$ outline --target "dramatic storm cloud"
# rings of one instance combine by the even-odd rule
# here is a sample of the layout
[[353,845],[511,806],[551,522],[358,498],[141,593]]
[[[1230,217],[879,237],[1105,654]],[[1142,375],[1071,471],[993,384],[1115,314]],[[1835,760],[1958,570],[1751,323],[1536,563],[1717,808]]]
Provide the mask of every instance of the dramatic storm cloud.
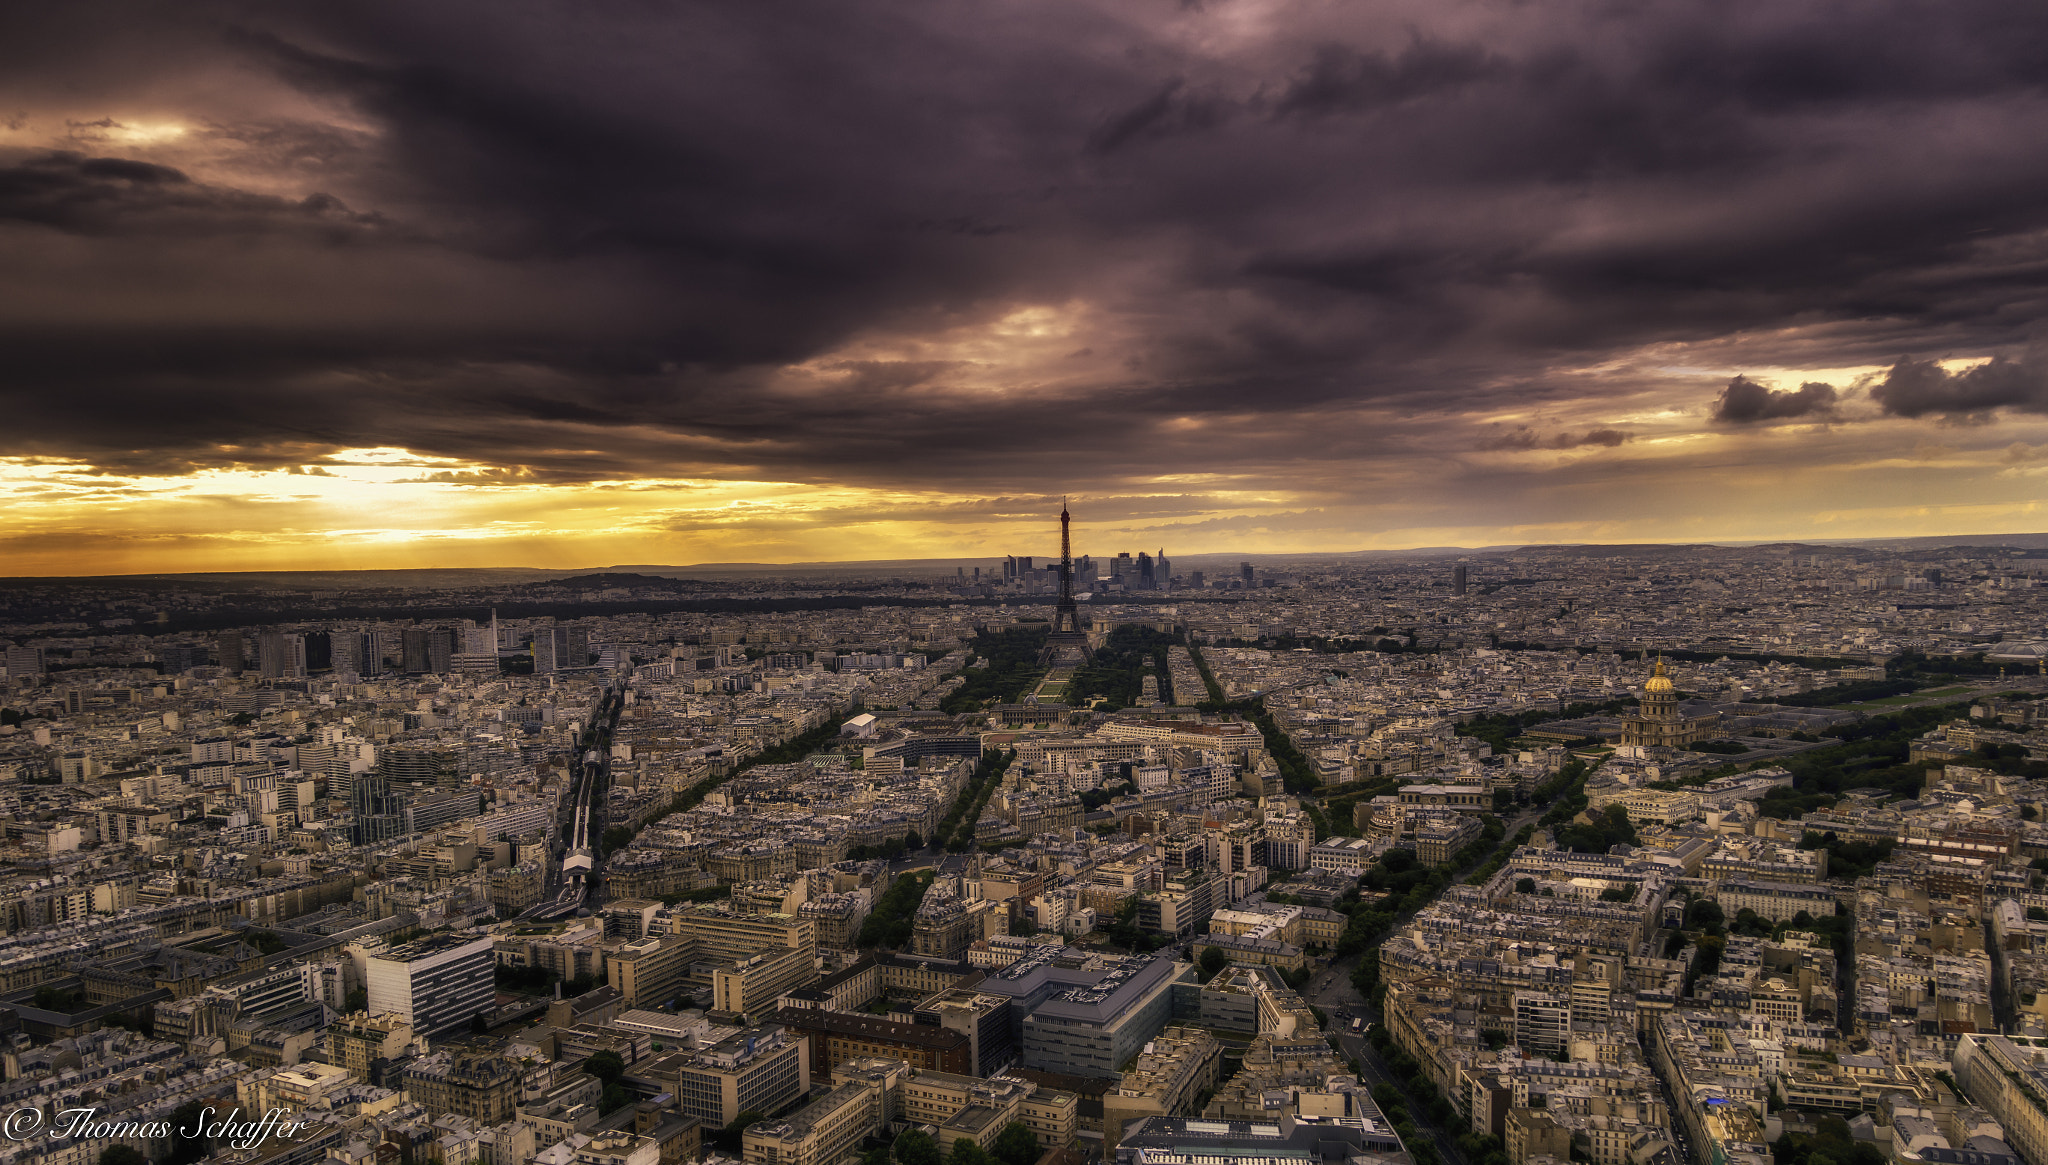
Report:
[[658,562],[1034,552],[1051,499],[1073,494],[1098,549],[1277,550],[1452,542],[1833,536],[2037,526],[2004,451],[2048,441],[2048,379],[2030,356],[2048,306],[2048,9],[1981,0],[1832,3],[1174,0],[702,4],[204,3],[21,6],[0,20],[0,462],[0,551],[27,570],[314,564]]
[[1713,420],[1739,424],[1760,421],[1829,416],[1833,412],[1839,396],[1834,386],[1820,382],[1806,382],[1795,390],[1773,391],[1742,375],[1730,379],[1715,406]]
[[1928,361],[1900,361],[1870,394],[1889,413],[1908,418],[1936,414],[1979,417],[2004,406],[2035,413],[2048,412],[2048,374],[2038,363],[2015,361],[2000,357],[1983,364],[1952,372]]

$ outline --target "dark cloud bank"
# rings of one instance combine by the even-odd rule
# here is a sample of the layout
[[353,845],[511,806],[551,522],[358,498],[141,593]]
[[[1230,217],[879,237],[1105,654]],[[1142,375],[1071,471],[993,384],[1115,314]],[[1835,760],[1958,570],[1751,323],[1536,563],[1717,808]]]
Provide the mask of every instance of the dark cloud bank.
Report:
[[1819,382],[1805,382],[1796,390],[1773,390],[1739,374],[1726,385],[1711,415],[1715,421],[1732,424],[1745,424],[1763,421],[1798,419],[1826,419],[1834,414],[1839,395],[1832,385]]
[[1908,417],[1935,415],[1959,418],[1980,418],[1996,409],[2008,407],[2035,414],[2048,413],[2048,371],[2036,360],[2018,360],[2002,357],[1953,373],[1930,361],[1902,361],[1892,368],[1882,384],[1873,389],[1872,395],[1888,413]]
[[[1462,413],[1574,400],[1588,388],[1547,374],[1649,344],[1795,329],[1760,357],[1780,366],[1896,365],[1869,397],[1896,417],[1981,417],[2001,408],[2048,413],[2041,365],[2022,355],[2042,321],[2048,210],[2048,7],[1979,0],[1802,4],[1704,0],[1307,7],[1260,27],[1230,2],[966,4],[870,4],[165,6],[82,4],[0,18],[0,105],[93,115],[235,88],[323,105],[373,129],[359,140],[296,112],[214,130],[331,181],[315,196],[276,197],[105,148],[0,151],[2,453],[79,454],[118,468],[296,462],[325,447],[386,444],[516,466],[544,480],[636,473],[754,473],[1011,489],[1087,479],[1118,452],[1226,468],[1367,455],[1386,447],[1354,410],[1379,405],[1416,437]],[[1033,367],[1004,395],[953,393],[946,359],[856,363],[829,392],[777,373],[863,336],[918,336],[996,318],[1014,306],[1082,302],[1105,322],[1088,376],[1047,388]],[[1837,416],[1842,394],[1824,383],[1777,391],[1738,376],[1711,412],[1729,428]],[[1614,447],[1624,429],[1474,436],[1495,450]],[[1235,421],[1227,438],[1156,431],[1165,416]],[[1955,375],[1927,362],[1960,350],[2008,357]]]

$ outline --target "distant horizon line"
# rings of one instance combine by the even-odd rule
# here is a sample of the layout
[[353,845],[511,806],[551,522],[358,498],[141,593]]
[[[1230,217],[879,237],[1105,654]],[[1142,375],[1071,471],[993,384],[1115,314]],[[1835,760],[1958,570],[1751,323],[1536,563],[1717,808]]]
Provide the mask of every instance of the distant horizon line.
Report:
[[[1293,551],[1195,551],[1166,556],[1170,561],[1186,559],[1356,559],[1407,555],[1498,554],[1549,548],[1605,549],[1710,547],[1731,549],[1782,546],[1886,548],[1915,542],[1925,549],[1970,545],[2005,545],[2011,548],[2048,549],[2048,532],[2001,532],[1942,535],[1903,535],[1856,538],[1749,539],[1714,539],[1681,541],[1547,542],[1485,544],[1476,546],[1434,545],[1384,549]],[[559,567],[504,565],[382,567],[298,567],[228,570],[168,570],[102,574],[48,574],[0,575],[3,581],[177,578],[212,578],[296,575],[521,572],[562,576],[653,571],[751,571],[800,568],[849,570],[869,567],[907,569],[1005,561],[1006,555],[960,555],[925,558],[885,559],[807,560],[783,562],[724,561],[677,564],[629,563]],[[2020,548],[1996,539],[2032,539],[2039,544]],[[1017,556],[1053,560],[1057,556]]]

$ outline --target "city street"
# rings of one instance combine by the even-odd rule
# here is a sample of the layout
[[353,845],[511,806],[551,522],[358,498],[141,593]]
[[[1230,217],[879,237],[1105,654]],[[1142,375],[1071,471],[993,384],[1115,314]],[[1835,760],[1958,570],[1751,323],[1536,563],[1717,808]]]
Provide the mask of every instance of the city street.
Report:
[[[1351,1017],[1364,1016],[1368,1025],[1379,1022],[1378,1014],[1357,990],[1350,978],[1356,959],[1334,961],[1311,978],[1302,995],[1329,1018],[1327,1032],[1334,1037],[1343,1055],[1358,1064],[1362,1081],[1369,1085],[1383,1082],[1399,1090],[1408,1103],[1409,1115],[1419,1132],[1429,1137],[1446,1165],[1465,1165],[1465,1159],[1456,1147],[1454,1137],[1463,1129],[1439,1129],[1434,1126],[1406,1080],[1398,1077],[1361,1034],[1350,1031]],[[1501,844],[1507,844],[1522,826],[1538,819],[1544,807],[1527,807],[1504,822],[1505,832]],[[1484,858],[1459,870],[1454,885],[1493,857],[1491,851]]]
[[1351,1034],[1347,1019],[1338,1036],[1338,1045],[1341,1051],[1359,1065],[1361,1080],[1369,1087],[1382,1083],[1390,1085],[1402,1094],[1407,1103],[1410,1119],[1420,1135],[1427,1136],[1446,1165],[1465,1165],[1465,1158],[1458,1150],[1454,1140],[1455,1135],[1462,1130],[1436,1128],[1426,1115],[1421,1102],[1410,1089],[1408,1080],[1398,1077],[1361,1034]]

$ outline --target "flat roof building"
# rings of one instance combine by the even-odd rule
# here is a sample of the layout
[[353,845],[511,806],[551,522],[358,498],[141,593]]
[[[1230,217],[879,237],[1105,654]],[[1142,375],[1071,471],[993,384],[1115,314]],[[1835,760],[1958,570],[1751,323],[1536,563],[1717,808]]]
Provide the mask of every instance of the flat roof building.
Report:
[[761,1014],[774,1009],[785,992],[813,981],[817,977],[815,948],[810,947],[765,949],[717,968],[713,974],[714,1010],[738,1015]]
[[972,1065],[973,1043],[968,1036],[945,1027],[914,1023],[901,1023],[875,1016],[814,1009],[784,1008],[774,1014],[773,1021],[810,1040],[812,1061],[818,1071],[827,1073],[848,1060],[872,1057],[901,1059],[918,1069],[968,1074]]
[[1171,1019],[1174,984],[1194,984],[1199,978],[1194,964],[1178,962],[1171,953],[1162,953],[1147,959],[1129,958],[1102,969],[1068,965],[1069,960],[1022,960],[983,981],[978,991],[1011,995],[1013,1013],[1024,1013],[1019,1026],[1020,1064],[1029,1069],[1093,1077],[1112,1077]]
[[604,953],[608,982],[619,991],[628,1008],[655,1008],[683,993],[690,963],[697,950],[695,940],[675,935],[649,935]]
[[810,1089],[811,1063],[808,1042],[774,1024],[744,1030],[700,1051],[674,1054],[649,1064],[643,1073],[637,1064],[634,1072],[658,1080],[673,1080],[678,1110],[722,1130],[743,1112],[777,1113],[805,1095]]
[[864,1060],[851,1062],[833,1076],[836,1088],[796,1112],[777,1120],[756,1122],[743,1131],[743,1159],[751,1165],[834,1165],[851,1157],[863,1139],[886,1128],[900,1107],[902,1086],[910,1068],[899,1061]]
[[1371,1117],[1323,1118],[1311,1122],[1284,1118],[1274,1123],[1209,1120],[1156,1116],[1131,1124],[1114,1150],[1117,1165],[1249,1165],[1291,1160],[1307,1163],[1347,1160],[1360,1155],[1393,1155],[1403,1152],[1399,1138],[1384,1120]]
[[387,950],[370,952],[366,958],[367,1010],[371,1015],[396,1014],[417,1033],[431,1036],[470,1022],[475,1015],[491,1011],[495,1001],[493,941],[490,935],[469,935],[449,933],[421,939]]
[[972,1051],[972,1074],[979,1076],[992,1076],[1013,1064],[1017,1055],[1010,1013],[1013,1001],[1006,995],[969,989],[952,989],[919,1003],[913,1013],[915,1023],[955,1030],[969,1038]]

